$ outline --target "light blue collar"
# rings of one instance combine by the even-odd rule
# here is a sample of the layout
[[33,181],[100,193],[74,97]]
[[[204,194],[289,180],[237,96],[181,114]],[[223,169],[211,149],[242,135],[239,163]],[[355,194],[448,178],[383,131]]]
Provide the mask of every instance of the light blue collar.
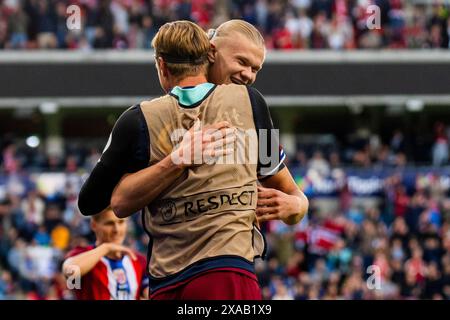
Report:
[[194,107],[201,103],[210,93],[214,89],[215,85],[211,83],[203,83],[193,87],[182,87],[176,86],[170,91],[170,95],[174,96],[178,101],[181,106],[186,107]]

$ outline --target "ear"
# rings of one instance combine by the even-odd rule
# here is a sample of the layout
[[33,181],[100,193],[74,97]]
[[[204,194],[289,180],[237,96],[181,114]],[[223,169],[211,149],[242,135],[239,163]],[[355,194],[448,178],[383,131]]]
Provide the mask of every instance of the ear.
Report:
[[167,77],[168,75],[168,71],[165,61],[160,57],[158,57],[158,66],[160,71],[164,77]]
[[95,232],[96,230],[97,224],[95,220],[93,219],[91,219],[90,223],[91,229]]
[[213,64],[215,62],[215,58],[217,51],[216,46],[212,43],[210,43],[210,49],[208,53],[208,59],[211,64]]

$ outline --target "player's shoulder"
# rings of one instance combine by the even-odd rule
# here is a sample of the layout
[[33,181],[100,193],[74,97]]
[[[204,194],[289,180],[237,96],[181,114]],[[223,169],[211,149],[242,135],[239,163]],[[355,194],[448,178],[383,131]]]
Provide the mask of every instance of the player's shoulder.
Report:
[[125,122],[132,121],[138,117],[140,117],[139,116],[141,112],[140,107],[141,109],[140,104],[134,104],[126,109],[120,116],[118,120],[118,122]]
[[253,98],[255,98],[257,100],[264,100],[264,97],[260,91],[256,88],[252,86],[246,86],[248,94]]
[[147,258],[142,254],[138,252],[134,251],[133,251],[136,256],[137,260],[137,262],[141,265],[145,267],[147,262]]
[[231,84],[224,84],[218,85],[216,86],[216,90],[214,90],[221,94],[218,95],[220,96],[224,96],[231,97],[234,99],[244,99],[249,96],[248,86],[239,84],[229,83]]
[[216,91],[217,89],[222,90],[231,90],[229,91],[237,90],[241,90],[245,91],[247,86],[245,85],[238,84],[232,83],[228,83],[230,84],[224,84],[216,85]]
[[145,110],[149,108],[153,108],[156,106],[163,106],[168,103],[172,103],[171,102],[172,97],[170,95],[166,94],[166,95],[149,100],[142,101],[139,105],[142,110]]
[[130,259],[132,262],[134,269],[140,273],[140,274],[144,274],[146,273],[147,265],[147,259],[144,255],[140,253],[135,250],[133,250],[133,252],[136,257],[135,261]]
[[135,104],[126,109],[119,117],[115,124],[113,131],[124,133],[122,132],[127,132],[132,128],[136,127],[140,122],[141,116],[142,118],[142,113],[139,104]]
[[263,96],[259,90],[252,86],[248,85],[244,85],[231,83],[232,84],[222,84],[217,86],[218,89],[221,90],[232,92],[235,94],[239,92],[250,95],[251,96],[259,98],[263,98]]

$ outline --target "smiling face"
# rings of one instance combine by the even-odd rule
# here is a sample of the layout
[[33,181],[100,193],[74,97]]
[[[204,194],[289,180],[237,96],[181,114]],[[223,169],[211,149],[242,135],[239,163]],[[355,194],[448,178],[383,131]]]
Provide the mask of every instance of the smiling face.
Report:
[[127,228],[127,220],[118,218],[111,209],[107,209],[93,218],[91,221],[91,227],[96,235],[97,240],[97,244],[109,242],[121,245],[124,241],[126,236]]
[[233,32],[228,35],[212,41],[212,48],[209,55],[210,67],[208,75],[209,81],[216,84],[228,84],[232,83],[249,85],[255,81],[258,72],[262,67],[265,57],[265,48],[254,43],[244,35],[238,32]]

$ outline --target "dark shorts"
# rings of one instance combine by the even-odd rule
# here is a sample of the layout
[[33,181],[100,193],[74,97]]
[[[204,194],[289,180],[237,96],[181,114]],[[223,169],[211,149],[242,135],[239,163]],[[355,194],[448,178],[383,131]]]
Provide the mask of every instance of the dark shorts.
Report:
[[183,284],[179,284],[174,287],[161,289],[150,296],[152,300],[262,300],[261,291],[256,276],[250,273],[225,270],[213,270],[202,273],[194,277]]

